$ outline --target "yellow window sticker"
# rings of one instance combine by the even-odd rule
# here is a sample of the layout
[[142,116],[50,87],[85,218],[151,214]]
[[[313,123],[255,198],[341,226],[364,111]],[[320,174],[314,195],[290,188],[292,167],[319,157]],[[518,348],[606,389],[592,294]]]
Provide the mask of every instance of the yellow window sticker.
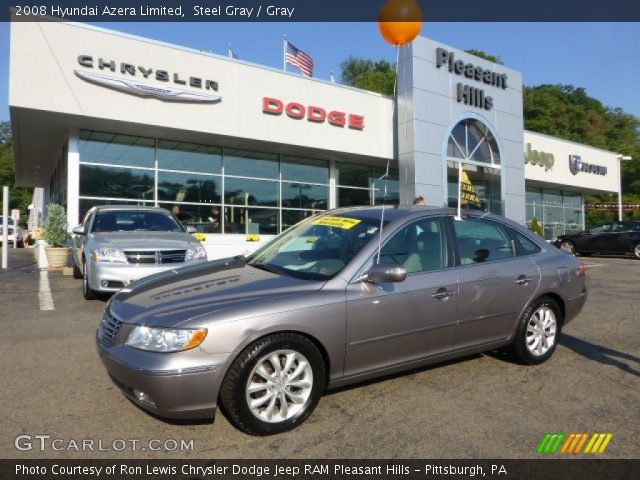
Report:
[[357,219],[342,217],[334,217],[326,216],[313,221],[313,225],[320,225],[339,228],[347,230],[352,228],[361,222],[361,220]]

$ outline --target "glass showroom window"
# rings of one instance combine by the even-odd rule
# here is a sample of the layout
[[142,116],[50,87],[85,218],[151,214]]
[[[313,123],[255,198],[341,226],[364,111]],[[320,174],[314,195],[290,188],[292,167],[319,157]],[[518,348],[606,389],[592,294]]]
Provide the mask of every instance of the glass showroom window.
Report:
[[463,208],[484,210],[499,214],[503,214],[503,206],[501,190],[501,166],[500,155],[496,140],[486,125],[475,119],[465,119],[454,126],[447,142],[447,146],[448,206],[457,208],[459,195]]
[[[384,195],[384,177],[386,170],[382,167],[373,167],[365,165],[337,162],[335,166],[337,190],[337,206],[340,207],[382,204]],[[389,175],[387,179],[387,195],[384,204],[395,204],[399,202],[398,169],[390,169]]]
[[543,227],[545,239],[552,240],[559,235],[576,232],[583,229],[584,221],[582,206],[583,199],[580,193],[549,189],[544,189],[532,187],[527,187],[526,194],[526,213],[527,225],[531,227],[531,222],[535,217]]
[[[82,131],[80,135],[80,215],[84,216],[88,209],[96,205],[126,204],[131,205],[158,205],[174,212],[184,224],[196,226],[197,231],[208,233],[276,234],[302,220],[328,208],[330,198],[328,161],[294,156],[227,148],[161,139],[155,139],[101,132]],[[398,169],[391,169],[386,180],[387,194],[383,201],[385,168],[339,162],[336,165],[339,205],[393,204],[398,202]]]

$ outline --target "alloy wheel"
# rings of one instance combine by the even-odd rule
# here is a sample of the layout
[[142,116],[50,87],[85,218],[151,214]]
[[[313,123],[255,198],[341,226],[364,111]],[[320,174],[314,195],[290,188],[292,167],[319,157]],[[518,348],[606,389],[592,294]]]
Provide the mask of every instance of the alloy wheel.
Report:
[[306,408],[313,386],[313,372],[310,364],[305,356],[295,350],[277,350],[266,355],[258,361],[248,378],[245,395],[249,409],[255,417],[264,422],[273,423],[283,422],[294,417]]
[[531,316],[527,325],[526,332],[526,344],[527,348],[531,354],[537,357],[544,355],[553,347],[556,339],[557,323],[555,313],[550,307],[543,305],[538,308]]

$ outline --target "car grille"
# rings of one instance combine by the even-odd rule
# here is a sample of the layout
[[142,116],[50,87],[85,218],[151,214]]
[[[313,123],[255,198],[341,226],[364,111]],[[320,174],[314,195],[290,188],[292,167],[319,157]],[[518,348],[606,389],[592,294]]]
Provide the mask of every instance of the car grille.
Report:
[[109,310],[106,310],[102,320],[100,324],[98,336],[100,342],[103,346],[107,347],[111,346],[112,343],[123,322],[113,316]]
[[124,252],[127,259],[130,264],[161,264],[184,263],[186,254],[186,250],[166,250],[150,251],[126,251]]

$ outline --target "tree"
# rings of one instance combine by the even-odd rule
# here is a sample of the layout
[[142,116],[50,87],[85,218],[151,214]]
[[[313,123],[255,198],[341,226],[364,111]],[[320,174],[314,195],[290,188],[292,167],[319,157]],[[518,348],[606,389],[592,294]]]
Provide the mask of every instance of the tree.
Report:
[[341,63],[341,80],[343,84],[352,86],[388,95],[394,95],[396,77],[395,66],[386,60],[383,59],[377,62],[371,60],[349,56],[346,60]]
[[[33,190],[29,188],[19,187],[15,187],[15,167],[13,151],[13,146],[10,142],[6,144],[0,144],[0,187],[5,186],[10,186],[10,194],[9,209],[19,209],[21,213],[21,218],[25,218],[28,213],[28,207],[31,202]],[[2,206],[2,200],[0,196],[0,213]]]
[[471,49],[466,49],[465,52],[479,57],[489,61],[495,63],[502,65],[503,65],[503,61],[502,60],[499,56],[495,56],[487,53],[481,50]]

